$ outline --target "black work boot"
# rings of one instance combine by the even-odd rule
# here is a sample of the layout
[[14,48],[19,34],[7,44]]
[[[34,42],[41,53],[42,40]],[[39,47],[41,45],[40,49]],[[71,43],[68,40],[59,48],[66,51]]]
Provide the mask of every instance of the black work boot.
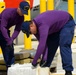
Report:
[[72,75],[72,72],[70,71],[65,71],[65,75]]

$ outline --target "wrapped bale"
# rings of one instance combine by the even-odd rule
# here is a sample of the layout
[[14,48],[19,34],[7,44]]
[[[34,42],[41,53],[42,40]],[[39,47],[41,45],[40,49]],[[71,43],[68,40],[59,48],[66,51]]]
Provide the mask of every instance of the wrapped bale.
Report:
[[3,57],[0,57],[0,71],[6,71],[6,67]]
[[7,75],[7,72],[5,71],[0,71],[0,75]]
[[32,75],[36,75],[36,69],[32,69],[31,66],[33,65],[29,64],[25,64],[21,65],[20,64],[16,64],[14,65],[9,68],[8,69],[8,75],[25,75],[23,74]]
[[14,54],[15,56],[15,60],[18,60],[27,58],[31,55],[27,52],[18,52]]
[[16,64],[12,66],[9,68],[8,69],[8,75],[25,75],[23,74],[32,75],[50,75],[50,72],[48,67],[42,68],[39,66],[36,67],[38,68],[32,69],[32,65],[29,63],[21,65],[20,64]]
[[31,59],[29,58],[21,60],[16,60],[15,63],[23,64],[26,63],[30,63],[31,61]]
[[19,52],[25,52],[30,54],[30,58],[34,58],[35,54],[36,54],[36,50],[22,50]]

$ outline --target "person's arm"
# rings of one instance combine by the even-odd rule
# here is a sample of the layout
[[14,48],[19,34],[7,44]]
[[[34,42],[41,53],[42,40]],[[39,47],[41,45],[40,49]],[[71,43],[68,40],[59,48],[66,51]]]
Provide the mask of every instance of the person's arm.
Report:
[[16,23],[14,31],[12,35],[13,41],[16,37],[17,39],[17,37],[19,34],[21,29],[21,25],[24,20],[24,17],[21,18],[20,17],[18,21],[17,19],[17,23]]
[[42,55],[41,54],[45,53],[44,52],[46,47],[46,43],[48,35],[49,27],[47,26],[46,28],[45,24],[43,27],[42,25],[39,29],[39,33],[40,35],[39,39],[39,43],[36,54],[32,63],[32,64],[36,65],[34,64],[38,64],[37,63],[38,58]]
[[16,24],[14,31],[12,35],[13,40],[17,37],[21,29],[21,24],[17,25]]
[[10,18],[10,16],[9,16],[4,13],[3,15],[2,13],[1,19],[1,23],[0,28],[1,32],[8,44],[11,42],[12,42],[13,39],[9,37],[8,33],[8,29],[6,28]]
[[[42,55],[42,60],[45,61],[46,61],[47,57],[48,50],[47,45],[46,45],[44,53]],[[35,34],[35,36],[39,42],[39,34]]]
[[46,44],[45,51],[42,56],[42,60],[44,61],[48,61],[47,60],[48,48]]

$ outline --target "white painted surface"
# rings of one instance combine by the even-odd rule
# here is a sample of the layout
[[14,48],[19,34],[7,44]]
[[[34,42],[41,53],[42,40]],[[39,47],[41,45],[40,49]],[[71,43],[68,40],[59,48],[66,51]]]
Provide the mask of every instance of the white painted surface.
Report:
[[0,0],[0,2],[3,2],[5,0]]
[[40,0],[34,0],[33,7],[39,5],[40,4]]

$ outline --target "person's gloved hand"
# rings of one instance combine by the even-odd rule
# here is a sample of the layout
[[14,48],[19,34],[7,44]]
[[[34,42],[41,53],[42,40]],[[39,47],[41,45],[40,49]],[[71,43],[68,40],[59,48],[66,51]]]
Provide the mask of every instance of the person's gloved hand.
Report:
[[35,69],[37,66],[37,64],[33,64],[32,62],[32,69]]
[[46,61],[41,60],[40,63],[41,68],[42,67],[46,67]]

